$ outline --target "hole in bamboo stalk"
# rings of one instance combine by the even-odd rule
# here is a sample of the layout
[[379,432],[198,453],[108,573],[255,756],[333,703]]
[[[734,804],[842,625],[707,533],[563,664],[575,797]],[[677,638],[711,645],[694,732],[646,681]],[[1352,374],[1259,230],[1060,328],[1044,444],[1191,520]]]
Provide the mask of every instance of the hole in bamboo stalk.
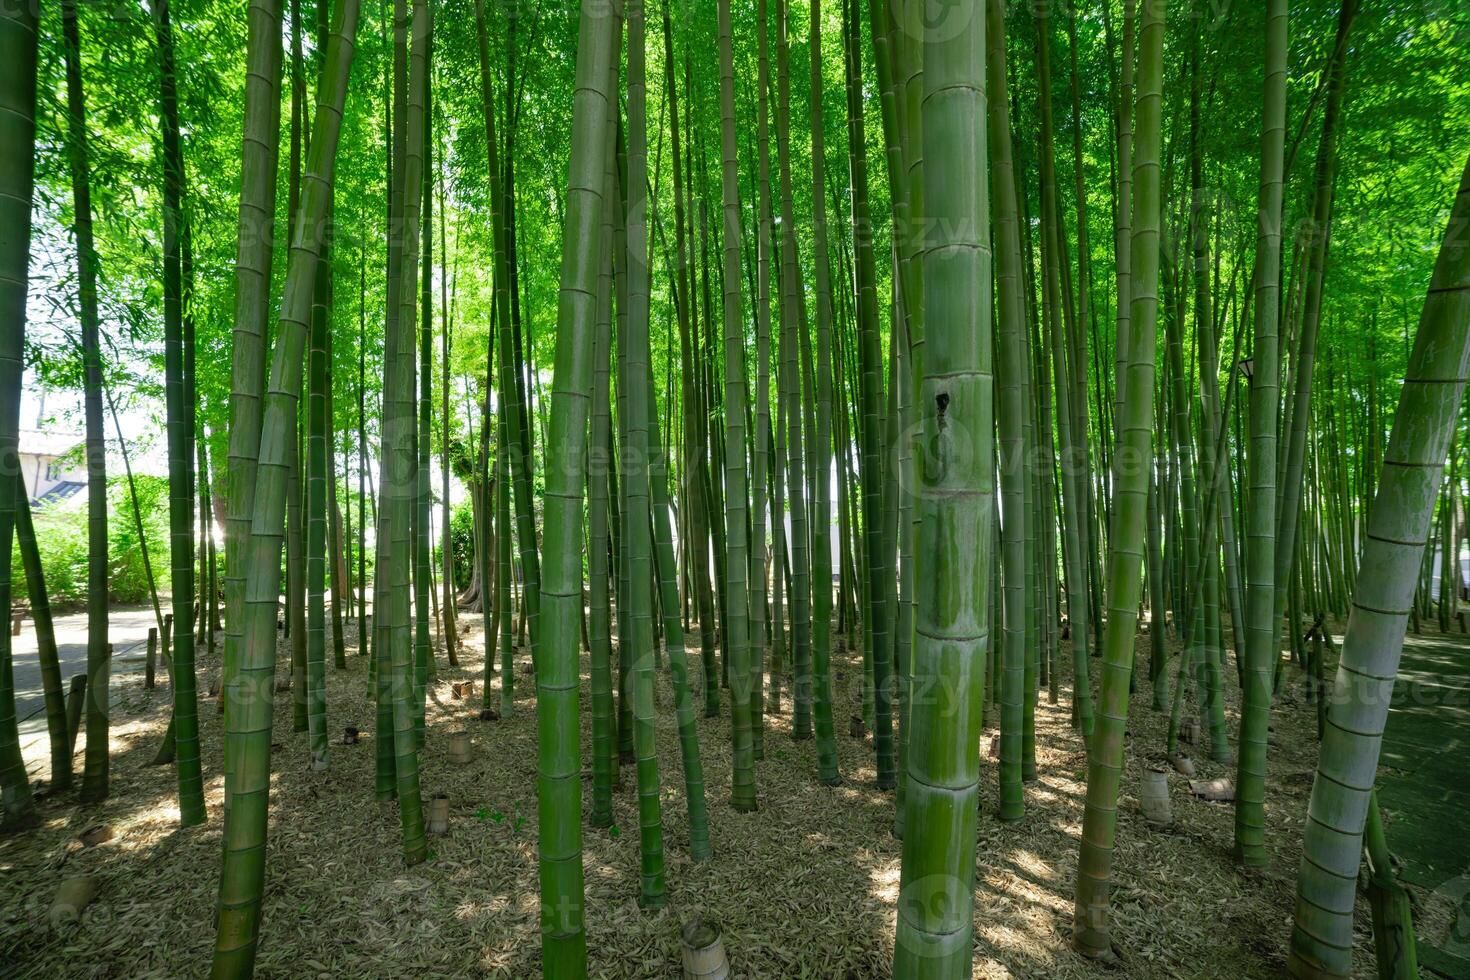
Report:
[[942,430],[946,425],[946,413],[950,398],[947,392],[941,392],[936,395],[936,401],[938,412],[937,416],[938,426]]

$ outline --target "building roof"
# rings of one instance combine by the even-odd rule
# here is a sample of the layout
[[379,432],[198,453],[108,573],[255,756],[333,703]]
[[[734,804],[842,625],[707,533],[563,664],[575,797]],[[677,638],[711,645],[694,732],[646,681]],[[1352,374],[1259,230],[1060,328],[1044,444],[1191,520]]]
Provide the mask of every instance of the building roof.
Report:
[[86,483],[81,481],[63,480],[53,485],[44,493],[33,499],[32,504],[38,507],[55,504],[72,498],[85,489]]
[[84,435],[77,433],[50,431],[22,428],[19,432],[18,453],[54,457],[63,456],[80,446],[84,441]]

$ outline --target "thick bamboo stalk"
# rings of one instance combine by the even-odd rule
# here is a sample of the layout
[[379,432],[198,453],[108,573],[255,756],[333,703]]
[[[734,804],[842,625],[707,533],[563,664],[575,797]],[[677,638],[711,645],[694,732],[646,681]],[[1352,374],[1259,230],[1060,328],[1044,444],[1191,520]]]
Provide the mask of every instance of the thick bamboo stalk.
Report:
[[270,752],[276,648],[276,614],[280,590],[280,564],[285,512],[285,472],[289,439],[301,390],[307,328],[337,146],[358,17],[358,0],[335,0],[332,13],[332,31],[320,80],[314,138],[308,154],[308,175],[295,228],[264,409],[245,594],[243,642],[234,689],[227,689],[227,734],[235,764],[233,785],[227,785],[231,819],[226,823],[213,977],[246,977],[253,973],[264,884],[270,781]]
[[550,425],[547,445],[542,637],[537,679],[539,846],[543,970],[548,976],[572,978],[587,976],[581,836],[581,770],[579,740],[579,610],[582,599],[582,523],[587,417],[592,388],[591,335],[595,316],[595,278],[599,263],[598,234],[603,208],[613,204],[605,199],[603,172],[604,151],[613,136],[608,125],[611,71],[621,31],[618,16],[608,7],[586,0],[580,6],[567,207],[565,217]]
[[1145,0],[1140,31],[1133,180],[1131,308],[1127,340],[1128,368],[1113,475],[1116,489],[1107,571],[1108,615],[1104,640],[1097,722],[1089,754],[1087,789],[1076,890],[1073,945],[1086,956],[1104,956],[1110,952],[1109,908],[1113,847],[1117,829],[1117,812],[1144,549],[1148,483],[1153,431],[1159,246],[1161,126],[1165,8],[1164,0]]
[[1351,617],[1333,684],[1303,840],[1303,857],[1297,881],[1297,904],[1287,969],[1297,978],[1345,977],[1351,974],[1354,909],[1365,827],[1409,611],[1432,524],[1435,500],[1464,392],[1470,356],[1470,251],[1463,232],[1470,217],[1470,165],[1467,161],[1430,282],[1374,500],[1360,567],[1375,572],[1358,576]]
[[916,503],[920,519],[914,587],[918,596],[912,666],[914,702],[911,708],[904,841],[894,968],[897,977],[964,977],[971,972],[982,680],[989,651],[992,526],[995,511],[989,195],[986,168],[986,19],[976,1],[952,8],[949,29],[923,31],[923,205],[917,212],[924,220],[924,301],[927,349],[918,397],[920,461]]

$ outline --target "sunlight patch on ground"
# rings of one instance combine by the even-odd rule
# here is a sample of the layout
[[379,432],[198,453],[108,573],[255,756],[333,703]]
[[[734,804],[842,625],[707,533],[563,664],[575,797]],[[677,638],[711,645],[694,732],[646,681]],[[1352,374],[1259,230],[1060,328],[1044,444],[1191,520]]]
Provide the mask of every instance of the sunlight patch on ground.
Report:
[[893,863],[886,866],[875,869],[871,876],[872,882],[871,894],[885,902],[897,903],[901,874],[901,866],[897,863]]

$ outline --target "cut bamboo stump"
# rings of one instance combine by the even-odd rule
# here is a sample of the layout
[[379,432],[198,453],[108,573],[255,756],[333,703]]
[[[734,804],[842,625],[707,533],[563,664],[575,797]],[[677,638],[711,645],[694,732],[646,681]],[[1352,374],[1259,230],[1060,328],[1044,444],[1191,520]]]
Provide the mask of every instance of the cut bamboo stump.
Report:
[[1207,780],[1192,780],[1189,785],[1191,794],[1209,802],[1233,802],[1235,798],[1235,787],[1230,779],[1223,777]]
[[106,842],[112,840],[115,835],[113,828],[103,824],[96,824],[85,830],[79,835],[78,840],[86,847],[90,848]]
[[1166,770],[1160,767],[1150,767],[1143,772],[1140,783],[1139,798],[1140,809],[1146,821],[1156,827],[1169,827],[1172,823],[1172,817]]
[[471,761],[472,755],[471,737],[468,731],[454,732],[451,737],[449,745],[449,760],[456,765],[466,765]]
[[447,795],[440,793],[430,798],[426,830],[430,835],[443,836],[448,835],[449,803]]
[[82,913],[95,896],[98,888],[97,880],[90,876],[80,876],[67,879],[59,885],[48,913],[48,920],[52,930],[60,930],[76,925],[80,920]]
[[683,980],[725,980],[731,976],[727,955],[723,947],[720,927],[715,923],[697,917],[685,924],[681,931],[683,970]]
[[1187,777],[1193,777],[1196,773],[1196,768],[1192,760],[1188,757],[1182,754],[1175,754],[1168,759],[1176,772]]

